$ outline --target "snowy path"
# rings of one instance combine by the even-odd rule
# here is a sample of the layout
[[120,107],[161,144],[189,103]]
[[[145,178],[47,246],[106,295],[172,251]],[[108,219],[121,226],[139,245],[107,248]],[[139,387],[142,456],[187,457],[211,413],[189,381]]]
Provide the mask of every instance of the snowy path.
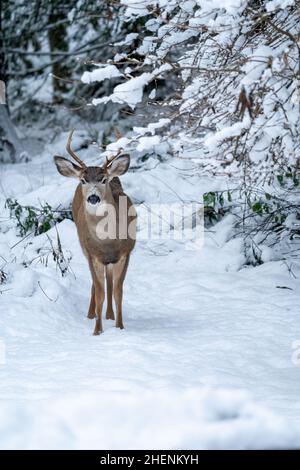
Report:
[[[231,223],[228,217],[206,235],[204,249],[198,252],[187,251],[180,244],[169,252],[167,243],[156,253],[148,242],[140,242],[132,256],[125,287],[124,302],[125,331],[116,330],[111,321],[104,321],[104,335],[92,337],[93,322],[86,318],[91,281],[86,262],[80,250],[74,224],[67,220],[58,226],[62,244],[73,253],[72,268],[74,274],[61,278],[52,265],[33,264],[27,269],[16,263],[10,265],[8,289],[1,297],[0,336],[6,347],[6,363],[0,366],[0,426],[1,446],[98,447],[181,447],[244,447],[267,446],[268,429],[272,429],[270,440],[271,445],[294,445],[288,424],[278,424],[275,418],[262,410],[266,407],[300,429],[300,401],[299,396],[300,368],[292,363],[292,341],[300,340],[299,303],[299,281],[291,276],[283,262],[269,262],[259,267],[238,270],[242,262],[240,240],[227,241]],[[7,254],[7,232],[1,235],[2,255]],[[21,434],[13,435],[6,431],[16,425]],[[249,392],[256,405],[248,398],[235,389]],[[230,424],[232,429],[224,438],[223,427]],[[124,430],[120,438],[114,435],[116,427]],[[37,237],[30,249],[34,250],[42,237]],[[134,439],[130,438],[129,432],[139,435]]]
[[[68,293],[69,285],[61,287],[56,303],[50,301],[44,296],[42,303],[39,289],[34,284],[34,275],[29,280],[26,289],[32,288],[33,296],[16,298],[11,306],[9,301],[2,311],[1,320],[7,342],[7,364],[0,369],[1,379],[0,398],[6,402],[25,400],[45,400],[52,402],[64,396],[81,396],[91,392],[97,394],[101,403],[102,392],[117,392],[116,404],[130,391],[142,396],[145,392],[167,390],[191,390],[208,386],[246,389],[257,400],[281,414],[300,419],[299,384],[300,370],[291,363],[291,342],[300,337],[299,323],[297,329],[297,283],[286,274],[279,263],[268,264],[259,268],[235,272],[222,272],[218,263],[221,253],[210,242],[198,260],[194,253],[184,252],[160,256],[150,254],[144,246],[137,249],[133,256],[127,279],[125,295],[125,331],[116,330],[111,321],[105,321],[105,333],[100,337],[92,337],[93,322],[85,319],[90,281],[85,259],[75,265],[77,280],[72,280],[72,294]],[[58,290],[45,271],[44,276],[39,272],[40,285],[50,298]],[[276,285],[287,285],[295,291],[276,290]],[[77,244],[73,226],[67,227],[74,232],[73,243]]]
[[[8,317],[4,327],[11,335],[11,341],[8,345],[9,360],[5,386],[1,385],[1,398],[46,398],[57,391],[92,390],[129,390],[132,385],[149,388],[206,385],[238,386],[249,389],[259,398],[294,415],[296,400],[300,419],[299,383],[300,370],[291,363],[292,341],[300,337],[300,327],[297,323],[297,298],[294,292],[276,289],[276,285],[287,284],[285,277],[270,275],[270,267],[236,273],[221,273],[207,272],[203,266],[199,266],[200,275],[196,277],[195,262],[181,259],[187,254],[168,256],[171,260],[166,263],[165,257],[146,256],[141,253],[133,255],[125,289],[125,331],[115,330],[112,321],[104,321],[105,332],[99,339],[91,336],[94,322],[85,318],[89,299],[89,273],[84,263],[80,266],[85,276],[73,284],[76,293],[65,290],[59,294],[54,311],[52,307],[53,303],[47,300],[41,306],[39,294],[35,304],[35,297],[19,298],[19,312],[7,305],[4,314]],[[42,287],[50,298],[47,280],[40,281]],[[188,269],[193,264],[193,277],[187,281]],[[288,285],[293,286],[292,280],[288,278]],[[20,350],[23,358],[20,363]]]

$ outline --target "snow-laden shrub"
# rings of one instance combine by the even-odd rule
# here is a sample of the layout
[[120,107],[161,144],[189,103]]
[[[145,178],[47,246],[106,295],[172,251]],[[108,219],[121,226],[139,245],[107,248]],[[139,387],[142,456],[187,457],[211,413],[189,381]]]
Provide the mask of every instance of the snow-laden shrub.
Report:
[[[134,41],[135,46],[128,52],[118,53],[106,64],[100,64],[97,69],[88,76],[84,73],[83,80],[103,80],[111,76],[119,79],[111,94],[93,100],[94,105],[111,102],[123,104],[132,108],[145,105],[147,101],[157,105],[157,120],[146,127],[134,129],[130,139],[120,141],[119,146],[144,148],[144,142],[154,138],[156,147],[167,141],[174,154],[184,157],[191,155],[203,173],[226,176],[236,181],[243,192],[247,213],[242,217],[245,221],[248,215],[264,215],[258,208],[268,207],[268,200],[264,194],[272,194],[279,205],[273,212],[273,223],[280,212],[283,220],[299,211],[298,193],[300,160],[300,122],[299,29],[300,11],[299,3],[293,0],[168,0],[121,0],[128,23],[142,17],[146,26]],[[155,103],[156,80],[162,78],[175,84],[173,96]],[[285,209],[278,203],[284,201]],[[288,177],[289,184],[282,183]],[[245,224],[244,231],[250,233]]]
[[16,227],[20,236],[25,236],[28,234],[33,234],[36,236],[46,232],[57,223],[58,223],[65,219],[72,219],[71,211],[66,210],[54,209],[47,203],[41,205],[41,207],[25,206],[21,205],[18,201],[8,198],[6,201],[5,206],[10,210],[10,217],[16,221]]

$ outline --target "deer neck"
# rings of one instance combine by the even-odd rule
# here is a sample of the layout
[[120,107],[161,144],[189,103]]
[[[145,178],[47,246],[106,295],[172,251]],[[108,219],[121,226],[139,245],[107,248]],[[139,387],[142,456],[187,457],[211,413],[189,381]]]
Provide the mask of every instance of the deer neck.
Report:
[[117,217],[118,211],[117,205],[113,196],[110,184],[106,182],[105,190],[96,214],[89,213],[86,209],[84,210],[86,225],[90,234],[93,238],[97,238],[96,233],[96,229],[99,222],[104,216],[107,209],[109,214],[109,208],[114,207],[114,212]]

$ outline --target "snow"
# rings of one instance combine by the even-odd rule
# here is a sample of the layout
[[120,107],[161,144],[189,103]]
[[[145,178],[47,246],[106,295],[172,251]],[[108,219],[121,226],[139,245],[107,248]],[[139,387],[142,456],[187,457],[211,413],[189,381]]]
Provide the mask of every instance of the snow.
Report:
[[[295,448],[300,446],[299,351],[300,329],[298,308],[299,302],[299,264],[274,261],[268,249],[264,253],[266,263],[257,267],[246,267],[241,238],[231,238],[233,218],[228,216],[206,231],[203,249],[190,251],[181,240],[139,240],[131,258],[124,293],[124,331],[115,330],[113,322],[104,320],[104,333],[99,337],[92,337],[93,322],[86,318],[91,284],[87,263],[81,251],[73,222],[64,219],[57,228],[66,257],[71,259],[67,275],[63,278],[52,258],[48,236],[56,247],[57,233],[53,227],[47,234],[20,240],[6,210],[2,212],[0,238],[0,254],[7,280],[1,287],[0,339],[5,348],[5,359],[0,365],[0,448],[175,448],[220,449]],[[123,186],[136,203],[178,203],[178,195],[186,201],[199,200],[205,191],[218,189],[221,181],[195,175],[187,179],[184,175],[195,163],[174,158],[172,164],[149,158],[141,170],[123,175]],[[35,205],[45,199],[53,206],[68,207],[77,182],[61,177],[51,162],[51,147],[27,164],[1,166],[0,178],[11,196],[23,203]],[[89,163],[95,161],[90,148],[78,153]],[[51,146],[60,149],[65,138],[63,133]],[[85,134],[78,131],[75,148],[84,142]],[[2,208],[7,194],[1,192],[0,201]],[[133,154],[132,167],[137,163]]]
[[131,79],[126,82],[116,86],[114,90],[113,94],[107,97],[93,99],[92,104],[97,105],[102,103],[106,103],[110,100],[117,103],[127,103],[133,110],[138,102],[142,101],[144,87],[149,83],[152,78],[152,73],[144,73],[137,77]]
[[[165,392],[137,392],[129,394],[124,390],[122,400],[117,392],[103,392],[99,401],[99,395],[93,391],[82,394],[80,398],[75,394],[67,399],[61,398],[54,401],[41,401],[34,405],[10,406],[0,412],[0,435],[3,436],[2,443],[7,449],[21,446],[24,450],[35,447],[50,449],[63,449],[67,447],[71,449],[143,449],[147,448],[160,449],[178,448],[189,449],[228,448],[235,449],[272,448],[277,449],[296,446],[295,429],[288,426],[284,421],[254,404],[245,394],[235,391],[214,391],[210,389],[194,389],[189,391]],[[7,427],[18,429],[13,440],[8,436]]]
[[275,11],[277,9],[284,9],[289,6],[291,6],[295,4],[295,0],[272,0],[266,3],[266,10],[269,12]]
[[136,148],[137,148],[138,151],[149,150],[151,149],[160,143],[160,137],[158,136],[153,136],[149,137],[141,137],[139,140],[139,142]]
[[117,42],[113,45],[118,46],[125,45],[127,46],[131,44],[139,35],[138,33],[130,33],[126,35],[124,40]]
[[156,90],[157,89],[153,88],[149,95],[149,99],[155,99],[156,95]]
[[146,7],[150,7],[152,3],[151,0],[121,0],[121,4],[125,5],[126,9],[125,13],[128,17],[138,15],[136,16],[140,16],[148,14],[148,8]]
[[232,125],[224,128],[214,133],[209,135],[205,138],[204,143],[208,148],[212,148],[212,149],[225,139],[228,138],[239,135],[241,131],[241,130],[249,128],[249,127],[251,123],[250,119],[247,114],[243,119],[243,120]]
[[171,66],[168,64],[164,64],[150,73],[146,72],[136,77],[128,79],[128,81],[118,85],[115,87],[113,93],[109,96],[104,97],[100,98],[96,98],[92,100],[92,104],[96,106],[102,103],[107,103],[110,101],[123,104],[126,103],[133,109],[136,107],[137,103],[142,102],[144,87],[154,79],[158,77],[162,73],[171,69]]
[[88,84],[96,81],[100,82],[106,79],[109,79],[117,77],[122,76],[118,69],[115,65],[108,65],[104,67],[98,66],[100,67],[90,72],[84,72],[81,78],[81,82]]
[[259,80],[262,74],[268,66],[269,59],[275,55],[274,50],[270,47],[263,45],[261,45],[253,51],[249,52],[249,59],[246,64],[241,68],[245,72],[245,76],[240,83],[243,85],[250,86],[255,82]]
[[171,122],[170,119],[165,118],[161,118],[158,122],[154,123],[150,123],[146,126],[148,127],[139,127],[135,126],[133,129],[134,132],[140,135],[144,135],[145,133],[149,132],[153,135],[154,135],[156,130],[161,128],[167,125]]

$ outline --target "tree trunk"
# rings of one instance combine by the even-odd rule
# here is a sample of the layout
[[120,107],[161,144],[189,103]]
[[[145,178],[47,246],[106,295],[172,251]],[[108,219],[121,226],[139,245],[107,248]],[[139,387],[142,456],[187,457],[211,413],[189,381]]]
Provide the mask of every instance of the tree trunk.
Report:
[[[49,24],[57,24],[56,27],[52,28],[48,31],[48,35],[49,47],[51,52],[57,52],[59,51],[68,52],[67,29],[65,23],[61,24],[58,21],[65,20],[66,16],[64,12],[60,6],[60,2],[53,2],[49,16]],[[63,98],[62,95],[70,90],[70,86],[66,79],[70,78],[70,71],[64,60],[60,62],[54,62],[52,65],[53,102],[62,102]]]
[[6,106],[2,104],[0,107],[0,160],[5,161],[9,161],[13,163],[19,162],[23,152],[22,146],[10,117]]
[[22,147],[13,124],[10,118],[8,110],[6,91],[7,79],[7,62],[5,54],[5,48],[2,24],[2,12],[3,5],[0,0],[0,160],[7,160],[13,162],[18,162],[22,153]]

